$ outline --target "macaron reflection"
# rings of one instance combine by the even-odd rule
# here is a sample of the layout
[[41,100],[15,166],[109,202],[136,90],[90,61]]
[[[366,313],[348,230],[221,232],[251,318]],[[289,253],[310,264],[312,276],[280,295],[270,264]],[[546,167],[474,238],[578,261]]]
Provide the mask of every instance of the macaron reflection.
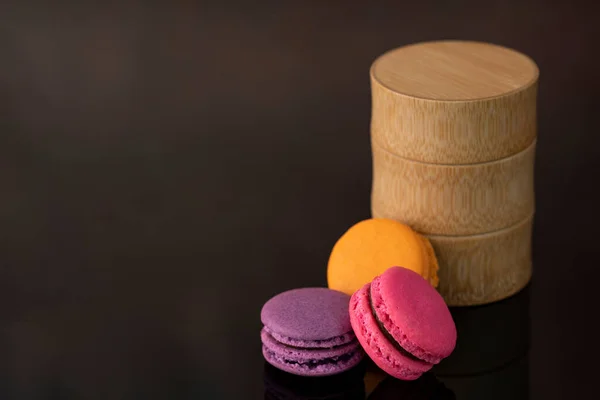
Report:
[[367,399],[374,400],[398,399],[407,400],[427,400],[431,399],[442,400],[453,400],[457,398],[451,389],[449,389],[430,372],[424,374],[416,380],[412,381],[405,381],[389,377],[383,380],[370,395]]
[[319,399],[336,400],[364,400],[366,396],[365,391],[364,377],[365,371],[365,363],[362,362],[353,368],[340,374],[328,376],[311,377],[294,375],[278,369],[266,362],[265,361],[264,366],[263,380],[264,384],[264,400],[286,400],[290,399],[305,400],[315,400]]

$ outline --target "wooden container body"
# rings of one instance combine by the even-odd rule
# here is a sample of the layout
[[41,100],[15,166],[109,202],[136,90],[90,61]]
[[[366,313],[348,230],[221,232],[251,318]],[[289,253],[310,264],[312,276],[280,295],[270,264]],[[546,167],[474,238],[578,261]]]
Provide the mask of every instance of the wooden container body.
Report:
[[370,70],[372,101],[371,134],[383,148],[403,158],[429,163],[442,164],[467,164],[494,161],[520,152],[530,145],[536,136],[536,106],[539,72],[535,63],[528,57],[514,50],[492,44],[464,41],[441,41],[414,44],[389,51],[375,61]]
[[537,95],[537,82],[515,94],[478,101],[464,102],[443,102],[418,99],[393,92],[372,79],[372,107],[371,134],[382,147],[404,158],[428,163],[445,164],[465,164],[487,162],[503,158],[519,152],[528,147],[536,137],[537,131],[536,101]]
[[438,258],[440,283],[438,289],[449,306],[479,305],[494,302],[511,296],[526,286],[532,275],[531,243],[533,223],[534,219],[532,215],[512,227],[488,234],[458,237],[426,235],[431,242]]
[[405,223],[424,234],[447,235],[471,235],[494,231],[511,226],[533,214],[535,205],[534,186],[534,162],[536,142],[531,143],[529,147],[517,154],[497,161],[470,165],[442,165],[417,162],[401,158],[385,150],[372,139],[373,172],[371,202],[371,210],[374,217],[393,219]]
[[537,96],[539,71],[534,61],[517,51],[488,43],[449,40],[414,44],[391,50],[375,60],[370,71],[372,100],[371,135],[373,170],[371,209],[373,217],[393,219],[407,224],[430,239],[439,261],[439,289],[448,304],[457,306],[489,303],[508,297],[523,288],[531,278],[531,234],[535,207],[534,184],[534,165],[537,131]]

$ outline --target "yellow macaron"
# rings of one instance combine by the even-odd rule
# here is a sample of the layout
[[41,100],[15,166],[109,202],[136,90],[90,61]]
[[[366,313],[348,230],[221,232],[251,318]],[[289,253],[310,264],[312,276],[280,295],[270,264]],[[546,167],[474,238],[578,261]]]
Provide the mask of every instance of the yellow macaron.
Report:
[[362,221],[354,225],[341,236],[333,247],[328,263],[327,278],[329,288],[351,295],[365,284],[369,282],[389,268],[395,266],[403,267],[418,273],[430,283],[433,287],[437,287],[439,281],[437,273],[439,268],[434,251],[429,240],[416,232],[405,224],[392,220],[380,218],[375,218]]

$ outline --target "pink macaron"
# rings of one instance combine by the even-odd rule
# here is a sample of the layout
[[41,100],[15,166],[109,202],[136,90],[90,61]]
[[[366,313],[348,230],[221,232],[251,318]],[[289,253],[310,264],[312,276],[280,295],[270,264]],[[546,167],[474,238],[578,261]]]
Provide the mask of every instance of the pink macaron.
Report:
[[404,380],[415,380],[453,352],[456,343],[457,335],[455,324],[448,308],[440,294],[420,275],[408,269],[400,267],[392,267],[353,294],[350,303],[350,321],[357,338],[367,354],[381,369],[396,378]]

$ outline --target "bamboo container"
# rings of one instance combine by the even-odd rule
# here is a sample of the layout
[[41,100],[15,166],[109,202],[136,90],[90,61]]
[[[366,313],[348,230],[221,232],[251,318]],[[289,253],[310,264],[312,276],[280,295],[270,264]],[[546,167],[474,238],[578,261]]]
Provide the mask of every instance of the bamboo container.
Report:
[[436,253],[440,265],[439,274],[439,291],[450,306],[459,306],[484,304],[501,300],[516,293],[526,286],[532,275],[531,240],[533,225],[533,214],[526,219],[511,227],[490,233],[475,235],[455,236],[425,235],[430,241]]
[[468,164],[492,161],[518,153],[530,145],[536,136],[536,107],[538,70],[534,62],[523,54],[503,47],[485,43],[461,41],[441,41],[415,44],[390,51],[377,59],[370,70],[372,99],[371,135],[383,148],[401,157],[422,162],[440,164]]
[[399,157],[384,149],[376,143],[372,143],[373,175],[371,206],[373,215],[384,218],[396,219],[409,225],[421,233],[443,235],[469,235],[502,229],[513,225],[526,218],[534,212],[534,167],[535,141],[524,150],[512,156],[488,163],[460,165],[443,165],[418,162]]
[[371,139],[373,162],[373,177],[371,197],[371,216],[394,219],[406,223],[430,239],[439,259],[440,291],[449,305],[470,305],[490,303],[510,296],[523,288],[531,279],[531,235],[535,210],[534,167],[537,136],[536,107],[539,69],[530,58],[516,51],[492,44],[464,41],[439,41],[415,44],[393,50],[376,59],[370,70],[372,95]]

